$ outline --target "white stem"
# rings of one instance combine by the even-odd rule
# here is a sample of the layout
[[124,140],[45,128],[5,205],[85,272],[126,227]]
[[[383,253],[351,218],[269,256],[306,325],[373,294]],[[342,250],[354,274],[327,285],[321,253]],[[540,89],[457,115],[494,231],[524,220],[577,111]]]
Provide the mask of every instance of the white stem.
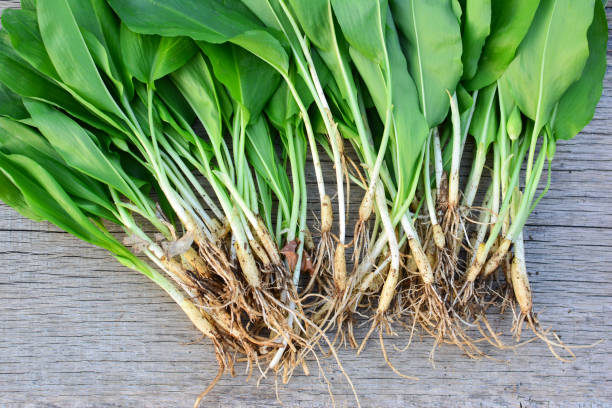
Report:
[[461,155],[460,155],[462,158],[467,138],[467,137],[471,124],[475,110],[477,100],[478,96],[479,90],[475,90],[473,94],[473,102],[469,112],[465,126],[463,130],[462,138]]
[[311,90],[316,104],[319,109],[329,136],[330,142],[332,149],[336,178],[339,213],[339,238],[340,244],[344,244],[346,235],[346,213],[344,191],[344,170],[340,146],[342,142],[337,126],[333,121],[331,110],[320,82],[307,44],[295,20],[288,9],[284,1],[279,2],[298,40],[308,67],[303,66],[303,62],[294,50],[298,67],[302,72],[304,79],[307,79],[308,73],[310,73],[310,81],[306,80],[307,85]]
[[486,149],[484,145],[478,145],[472,167],[465,190],[465,193],[463,202],[466,207],[471,207],[474,202],[479,186],[483,170],[486,162]]
[[434,131],[434,139],[433,137],[434,151],[435,174],[436,180],[436,188],[439,192],[440,189],[443,170],[443,162],[441,148],[439,132],[437,128]]
[[317,148],[317,143],[316,141],[308,112],[300,98],[299,94],[286,74],[282,74],[297,105],[298,105],[306,131],[308,141],[311,152],[319,194],[321,202],[326,195],[324,181],[320,160]]
[[459,170],[461,154],[461,135],[460,118],[456,94],[452,95],[450,104],[451,108],[453,130],[452,145],[452,150],[451,173],[449,179],[449,193],[448,204],[450,208],[455,208],[458,202],[459,188]]
[[388,242],[391,255],[391,266],[392,270],[399,270],[400,261],[399,246],[392,222],[389,216],[386,205],[384,188],[380,179],[377,183],[376,195],[377,193],[376,202],[378,209],[379,207],[379,212],[385,233]]

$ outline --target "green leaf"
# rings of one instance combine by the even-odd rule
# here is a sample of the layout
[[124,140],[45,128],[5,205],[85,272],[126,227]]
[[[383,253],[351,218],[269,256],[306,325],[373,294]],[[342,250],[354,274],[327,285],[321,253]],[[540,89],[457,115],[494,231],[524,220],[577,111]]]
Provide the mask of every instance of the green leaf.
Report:
[[460,84],[457,87],[456,92],[458,103],[459,110],[462,115],[470,109],[474,103],[474,99],[472,95]]
[[470,133],[475,139],[475,143],[486,148],[495,140],[498,128],[498,117],[496,99],[497,84],[493,84],[479,92],[470,128]]
[[463,53],[462,57],[463,67],[463,79],[470,79],[475,75],[478,67],[478,62],[486,39],[490,33],[491,17],[491,0],[466,0],[465,12],[462,27]]
[[19,188],[27,205],[37,217],[38,220],[43,219],[51,222],[66,231],[85,241],[112,251],[120,249],[120,244],[109,236],[100,231],[96,225],[79,209],[77,205],[46,170],[28,157],[17,155],[8,156],[0,153],[0,169],[6,177],[10,178],[15,186]]
[[339,106],[346,107],[344,101],[356,100],[357,91],[350,64],[349,46],[340,32],[336,32],[335,20],[330,0],[290,0],[293,11],[307,36],[317,47],[318,53],[332,75],[343,98],[337,100]]
[[317,48],[328,52],[334,48],[335,37],[334,33],[333,18],[331,7],[330,0],[289,0],[292,10],[305,33]]
[[120,42],[120,22],[106,2],[105,0],[68,0],[72,11],[79,27],[82,31],[86,31],[94,35],[98,41],[104,48],[105,52],[108,56],[108,63],[115,79],[120,79],[123,84],[123,90],[126,94],[127,99],[130,100],[133,96],[133,88],[131,83],[131,79],[127,73],[122,60]]
[[279,74],[269,65],[254,55],[239,47],[231,44],[220,45],[200,43],[200,46],[211,63],[216,77],[228,90],[233,99],[242,105],[250,115],[251,120],[256,120],[273,93],[277,90],[280,79]]
[[151,85],[157,80],[177,70],[190,60],[197,53],[197,48],[191,39],[184,37],[162,37],[155,35],[141,35],[130,30],[126,25],[122,24],[120,38],[122,55],[129,73],[141,82],[147,84]]
[[188,125],[192,125],[196,118],[197,117],[187,101],[172,81],[171,77],[166,77],[156,82],[156,93],[170,109],[174,114],[184,119]]
[[242,0],[241,2],[254,14],[268,27],[281,31],[281,27],[279,24],[271,7],[270,8],[269,0]]
[[[293,119],[295,115],[299,114],[299,108],[286,82],[282,81],[278,89],[272,97],[266,109],[266,114],[274,125],[282,132],[284,132],[288,120]],[[290,82],[294,84],[299,98],[307,110],[314,101],[314,98],[302,77],[297,74],[297,69],[294,64],[290,70],[288,75]]]
[[21,0],[21,8],[24,9],[31,10],[35,10],[36,6],[36,0]]
[[589,43],[589,56],[579,80],[570,86],[561,99],[554,113],[553,130],[554,138],[566,140],[570,139],[577,135],[592,119],[603,90],[603,80],[606,70],[606,58],[608,35],[608,26],[604,7],[596,0],[594,18],[587,35]]
[[[104,0],[68,0],[69,7],[79,27],[93,34],[104,47],[108,49],[111,53],[115,53],[119,51],[119,22],[108,5]],[[117,54],[112,56],[119,56]]]
[[237,0],[172,0],[161,2],[154,0],[109,0],[110,4],[128,27],[133,31],[143,34],[154,34],[169,37],[187,36],[197,41],[216,43],[232,42],[246,49],[267,62],[280,72],[285,74],[288,70],[289,60],[286,52],[281,44],[273,35],[266,31],[261,22],[241,3]]
[[123,22],[129,26],[131,30],[144,34],[154,34],[168,37],[187,36],[199,41],[204,41],[214,43],[223,43],[248,31],[255,30],[261,27],[258,21],[240,10],[234,9],[221,0],[107,0],[111,6],[120,17]]
[[351,47],[349,51],[351,58],[367,87],[371,98],[380,116],[384,119],[387,109],[387,90],[384,73],[378,64],[361,53],[356,49]]
[[331,0],[332,5],[339,24],[346,39],[351,46],[370,59],[382,65],[384,62],[384,28],[386,24],[387,8],[387,0]]
[[67,0],[46,0],[36,4],[39,25],[42,38],[50,58],[56,70],[64,83],[88,101],[104,111],[123,117],[122,113],[110,94],[98,72],[74,17]]
[[516,102],[512,93],[511,85],[504,75],[500,80],[497,81],[498,85],[498,90],[500,101],[500,105],[503,101],[503,114],[507,119],[516,106]]
[[424,116],[419,111],[419,101],[416,87],[413,79],[408,72],[408,66],[400,45],[398,33],[390,20],[388,21],[386,38],[389,57],[393,91],[392,96],[393,111],[394,137],[390,140],[393,153],[393,161],[396,171],[398,194],[396,200],[401,203],[410,198],[410,191],[414,178],[419,176],[420,171],[416,169],[428,135],[428,126]]
[[6,31],[0,31],[0,83],[2,83],[13,92],[25,98],[30,98],[46,102],[50,104],[61,108],[69,112],[75,117],[84,121],[94,127],[109,132],[113,132],[113,129],[93,115],[79,102],[69,93],[33,69],[30,65],[17,55],[15,51],[10,45],[10,40]]
[[475,76],[464,84],[471,90],[480,89],[496,81],[501,76],[513,59],[517,49],[531,25],[540,0],[494,0],[492,4],[492,10],[490,34],[482,50]]
[[593,17],[593,0],[576,1],[570,0],[542,0],[531,27],[517,52],[516,58],[511,64],[505,74],[511,86],[513,95],[521,111],[535,122],[535,130],[537,134],[548,121],[556,104],[571,84],[579,78],[588,57],[589,49],[586,35]]
[[461,3],[460,4],[459,0],[451,0],[451,6],[456,17],[458,21],[462,21],[461,20],[463,14],[463,11]]
[[260,176],[264,179],[280,201],[285,217],[289,218],[289,201],[291,198],[291,193],[290,184],[286,172],[282,171],[278,165],[279,161],[274,149],[274,145],[264,119],[260,117],[255,123],[247,128],[247,142],[246,151],[249,162]]
[[251,30],[243,33],[230,39],[231,42],[242,47],[265,61],[277,70],[281,74],[286,75],[289,70],[289,57],[282,44],[273,36],[269,33],[261,30]]
[[57,73],[48,55],[42,40],[39,29],[37,19],[36,12],[31,10],[13,10],[9,9],[4,11],[2,15],[2,24],[4,28],[9,34],[13,46],[22,58],[39,71],[52,78],[59,78]]
[[72,195],[110,210],[108,190],[104,188],[97,182],[67,167],[60,156],[53,149],[44,137],[30,128],[14,121],[0,118],[0,149],[7,154],[16,154],[29,157],[35,160],[53,174],[56,179],[61,183],[64,189]]
[[462,64],[461,60],[462,44],[459,24],[452,8],[450,0],[391,0],[391,6],[394,19],[405,41],[403,45],[404,52],[408,61],[410,72],[416,84],[422,111],[430,128],[436,126],[442,122],[447,114],[450,104],[447,92],[453,93],[462,74]]
[[52,146],[68,165],[89,176],[104,183],[117,190],[135,202],[131,189],[125,180],[125,175],[121,169],[104,154],[92,139],[91,135],[70,118],[56,110],[36,101],[26,101],[25,105],[32,116],[33,121]]
[[216,151],[218,151],[223,142],[221,113],[219,103],[211,70],[201,54],[197,54],[194,58],[180,69],[172,74],[172,80],[183,95],[203,125]]
[[20,120],[29,117],[28,113],[23,105],[21,98],[7,87],[4,84],[0,83],[0,116],[5,116],[9,117],[13,119]]
[[30,208],[19,188],[15,185],[9,174],[5,173],[2,164],[2,158],[0,155],[0,200],[24,216],[38,222],[45,219]]
[[[120,73],[116,69],[105,47],[98,39],[95,35],[88,31],[83,30],[82,33],[85,41],[93,59],[97,67],[102,70],[115,86],[118,92],[122,95],[125,91],[125,87],[121,79]],[[133,91],[132,87],[128,85],[132,93]]]

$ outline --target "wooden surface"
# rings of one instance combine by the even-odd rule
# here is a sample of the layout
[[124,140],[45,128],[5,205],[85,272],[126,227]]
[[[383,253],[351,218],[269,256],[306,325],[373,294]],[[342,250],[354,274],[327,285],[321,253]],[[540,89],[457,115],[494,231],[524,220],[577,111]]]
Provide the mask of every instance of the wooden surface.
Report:
[[[188,407],[216,374],[216,363],[208,343],[188,344],[198,338],[196,331],[178,308],[150,281],[118,264],[102,250],[87,245],[47,224],[30,222],[0,203],[0,407],[82,408],[87,407]],[[535,301],[541,320],[554,328],[569,344],[589,344],[604,339],[598,346],[577,351],[577,361],[563,364],[554,359],[543,344],[535,342],[513,352],[502,353],[487,349],[497,360],[471,361],[452,346],[438,349],[434,367],[428,357],[432,342],[418,339],[405,353],[392,352],[392,360],[404,373],[420,377],[417,382],[400,379],[385,364],[375,341],[357,359],[353,350],[341,350],[340,357],[357,390],[363,407],[488,407],[492,406],[533,407],[612,407],[612,324],[609,318],[612,308],[612,79],[609,74],[595,119],[577,139],[560,144],[554,164],[552,188],[530,219],[526,231],[527,257]],[[277,407],[274,378],[246,383],[241,372],[236,378],[224,377],[202,405],[208,407]],[[309,362],[313,375],[308,377],[299,372],[288,386],[279,386],[278,395],[286,407],[314,408],[332,406],[325,383],[318,377],[315,362]],[[336,406],[355,406],[349,387],[331,360],[322,362],[332,386]],[[387,342],[387,347],[405,345],[405,332]],[[510,317],[492,318],[498,328],[509,327]],[[13,1],[0,1],[1,9],[18,3]]]

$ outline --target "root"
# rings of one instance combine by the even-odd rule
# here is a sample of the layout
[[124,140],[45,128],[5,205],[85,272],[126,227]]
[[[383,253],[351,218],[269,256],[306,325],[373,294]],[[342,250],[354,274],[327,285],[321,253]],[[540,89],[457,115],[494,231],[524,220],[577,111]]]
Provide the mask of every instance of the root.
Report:
[[[410,376],[404,374],[399,371],[391,362],[388,357],[386,349],[384,344],[383,331],[383,326],[389,322],[381,321],[379,324],[379,340],[384,359],[387,364],[392,371],[396,374],[402,378],[417,381],[419,380],[418,377]],[[390,327],[386,329],[390,332]]]
[[194,403],[194,408],[198,408],[205,397],[216,385],[220,380],[222,377],[224,373],[224,369],[221,365],[218,372],[216,376],[206,389],[199,395]]
[[461,317],[447,306],[436,291],[432,285],[421,285],[416,291],[409,296],[406,308],[411,310],[411,315],[422,328],[426,332],[435,340],[430,355],[430,359],[434,361],[435,351],[439,345],[444,343],[453,344],[460,348],[465,354],[474,359],[480,358],[485,355],[476,345],[476,341],[467,334],[463,328],[466,323]]
[[368,244],[370,240],[370,236],[368,222],[360,219],[357,223],[354,230],[353,247],[353,255],[352,259],[354,265],[358,265],[361,258],[367,254],[368,250]]
[[456,262],[459,246],[462,241],[462,234],[460,234],[461,217],[459,211],[456,207],[448,206],[446,210],[442,224],[442,228],[445,236],[447,250],[453,255],[453,262]]
[[301,298],[311,292],[315,284],[322,279],[322,285],[318,286],[326,286],[331,277],[327,276],[330,269],[333,256],[334,241],[331,233],[321,231],[321,238],[317,246],[315,256],[313,271],[308,282],[304,288],[300,293]]
[[[584,346],[569,346],[562,342],[556,333],[550,329],[544,329],[540,324],[535,314],[531,311],[527,312],[521,312],[515,319],[512,330],[516,340],[520,340],[523,324],[526,323],[534,335],[540,340],[544,342],[549,349],[552,355],[559,361],[569,363],[575,361],[576,356],[573,350],[577,348],[592,347],[599,343],[599,342],[592,345]],[[560,352],[566,353],[569,357],[565,357],[560,354]]]

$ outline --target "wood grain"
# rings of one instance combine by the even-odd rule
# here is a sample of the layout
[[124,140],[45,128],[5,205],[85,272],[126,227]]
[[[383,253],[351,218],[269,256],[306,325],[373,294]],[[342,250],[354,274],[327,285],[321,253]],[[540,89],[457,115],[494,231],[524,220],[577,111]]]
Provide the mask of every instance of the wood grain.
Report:
[[[208,343],[188,344],[199,339],[195,330],[181,312],[153,283],[113,261],[104,251],[87,245],[50,225],[26,220],[6,206],[0,205],[0,407],[72,408],[99,407],[189,407],[215,374],[217,365]],[[378,344],[374,341],[358,359],[352,350],[341,350],[340,357],[357,390],[363,407],[478,407],[501,406],[542,407],[612,407],[612,325],[609,316],[612,311],[612,142],[612,78],[608,72],[603,96],[594,120],[577,139],[559,145],[553,168],[553,186],[530,219],[526,229],[528,262],[537,310],[542,321],[555,328],[567,344],[589,344],[606,339],[595,347],[578,350],[575,363],[561,363],[552,358],[544,344],[534,342],[514,352],[501,353],[484,347],[500,360],[471,361],[453,347],[443,347],[436,352],[434,367],[429,359],[431,341],[417,339],[405,353],[392,352],[392,362],[406,374],[419,376],[418,382],[402,380],[390,371],[383,361]],[[241,372],[236,378],[225,377],[206,399],[205,407],[278,407],[274,378],[264,378],[258,388],[254,377],[248,384]],[[316,374],[316,362],[310,361],[311,376],[296,374],[289,385],[280,385],[277,392],[285,407],[314,408],[332,406],[324,381]],[[351,392],[332,359],[322,361],[338,407],[355,405]],[[387,348],[404,346],[408,336],[402,332],[386,341]],[[508,327],[511,317],[492,318],[496,327]],[[0,9],[18,5],[18,1],[0,1]],[[608,65],[612,62],[609,50]]]

